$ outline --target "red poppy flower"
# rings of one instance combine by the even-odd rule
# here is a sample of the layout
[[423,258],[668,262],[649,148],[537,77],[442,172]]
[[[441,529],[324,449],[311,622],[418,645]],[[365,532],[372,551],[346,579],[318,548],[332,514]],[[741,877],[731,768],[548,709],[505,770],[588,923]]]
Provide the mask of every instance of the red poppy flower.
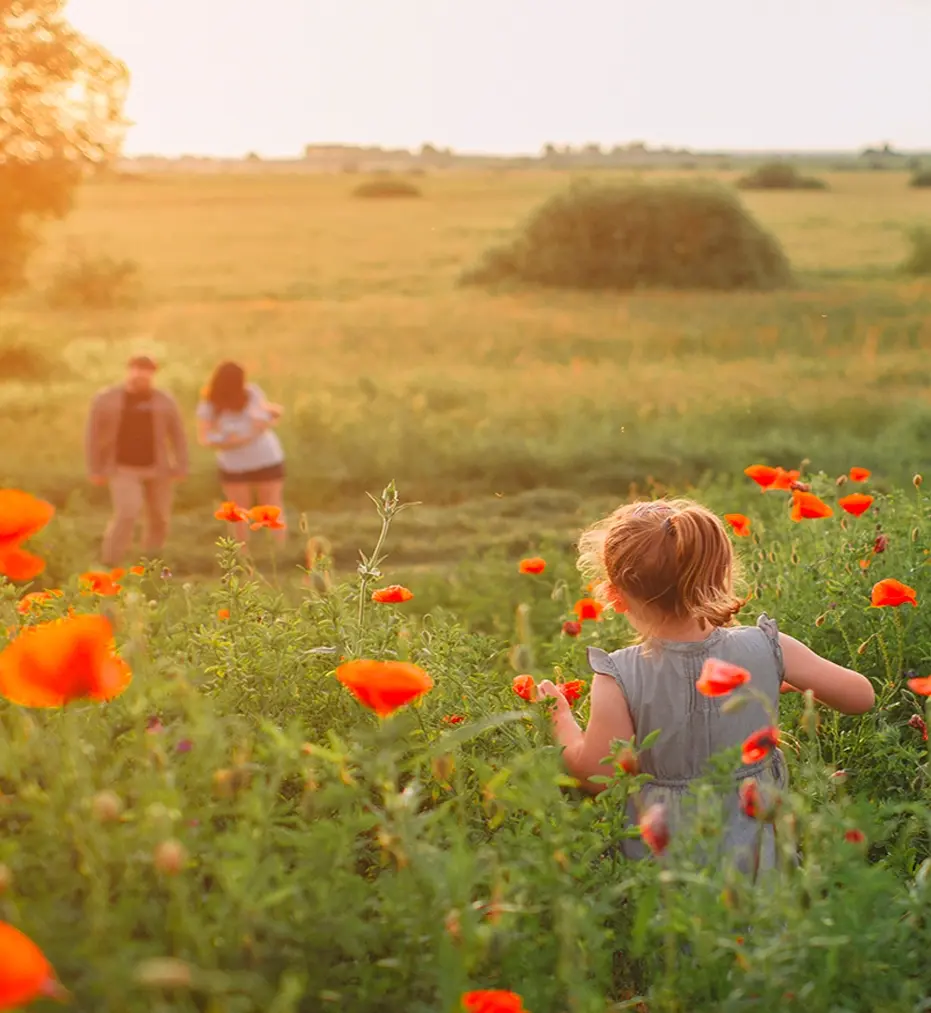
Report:
[[16,928],[5,922],[0,922],[0,1010],[10,1010],[24,1006],[40,998],[63,999],[68,995],[57,981],[53,970],[47,959],[35,943]]
[[521,560],[519,564],[519,572],[523,574],[532,574],[534,575],[542,573],[545,569],[546,563],[544,559],[540,557],[529,557]]
[[35,592],[27,594],[17,602],[16,609],[19,614],[24,616],[38,614],[44,605],[58,597],[62,597],[62,591],[55,589]]
[[512,682],[512,689],[518,696],[526,701],[531,702],[536,699],[536,685],[532,675],[517,675]]
[[763,465],[754,465],[745,469],[744,474],[751,478],[755,482],[764,490],[770,487],[775,481],[781,469]]
[[665,805],[658,803],[652,805],[643,813],[639,825],[641,837],[654,855],[662,855],[668,846],[671,836],[666,817]]
[[132,674],[127,664],[114,654],[113,633],[109,620],[99,615],[83,615],[52,621],[23,629],[19,636],[0,653],[0,695],[16,704],[29,707],[60,707],[75,699],[110,700],[123,692],[130,683]]
[[585,691],[585,684],[583,680],[578,679],[568,681],[564,683],[557,684],[557,688],[566,701],[571,705],[578,701]]
[[463,716],[458,714],[451,714],[443,717],[442,719],[442,723],[448,725],[453,726],[461,724],[465,720]]
[[230,610],[225,608],[217,610],[217,618],[221,620],[228,620],[230,617]]
[[587,620],[595,621],[599,621],[603,610],[603,605],[594,599],[590,598],[582,598],[575,603],[574,610],[579,621],[583,622]]
[[392,585],[376,590],[372,595],[372,601],[379,603],[402,603],[411,600],[414,596],[410,590],[400,585]]
[[698,692],[705,696],[712,698],[726,696],[740,686],[745,684],[751,680],[750,672],[739,666],[710,657],[704,664],[696,685]]
[[748,817],[755,820],[761,818],[763,811],[763,804],[759,787],[755,780],[749,779],[742,782],[739,789],[739,799],[741,811]]
[[248,512],[248,518],[251,522],[250,526],[252,530],[258,530],[264,528],[271,530],[282,530],[286,528],[286,524],[281,519],[282,509],[277,506],[261,505],[251,508]]
[[145,567],[138,565],[130,568],[129,573],[135,576],[144,576],[146,572]]
[[874,501],[874,497],[868,494],[854,493],[842,498],[838,500],[838,505],[846,512],[854,516],[859,517],[868,510]]
[[479,990],[466,993],[461,997],[463,1009],[468,1013],[528,1013],[524,1008],[521,996],[513,992],[501,990]]
[[923,677],[909,679],[907,683],[908,687],[916,694],[924,696],[931,696],[931,676]]
[[923,740],[927,742],[929,738],[927,726],[925,721],[920,715],[916,714],[908,720],[908,727],[918,730],[921,732]]
[[871,471],[868,469],[860,467],[852,467],[849,473],[849,477],[852,482],[859,483],[866,482],[871,476]]
[[0,551],[0,575],[6,576],[12,581],[26,581],[31,580],[40,575],[45,569],[45,562],[42,558],[19,547],[15,546]]
[[22,491],[13,489],[0,489],[0,554],[18,546],[41,530],[49,523],[55,512],[54,506]]
[[881,554],[885,552],[888,547],[889,541],[888,536],[883,533],[881,533],[876,536],[872,550],[874,554]]
[[779,745],[779,733],[776,727],[765,727],[752,734],[744,741],[742,749],[742,762],[746,765],[757,763],[770,754]]
[[736,537],[748,537],[750,534],[750,528],[751,522],[744,514],[728,514],[724,515],[724,519],[731,527]]
[[796,522],[806,519],[821,519],[833,516],[833,509],[814,494],[795,490],[792,494],[792,500],[791,519]]
[[124,572],[120,570],[107,571],[88,571],[80,576],[79,581],[82,586],[82,593],[86,595],[95,594],[105,597],[118,595],[122,589],[118,581]]
[[617,756],[616,762],[619,769],[629,776],[636,776],[640,771],[639,759],[635,751],[629,747],[624,747]]
[[217,520],[224,521],[230,523],[238,523],[245,522],[249,517],[247,512],[231,501],[224,501],[214,515]]
[[385,717],[428,692],[433,686],[433,681],[427,673],[417,666],[406,662],[388,662],[368,660],[357,660],[341,665],[336,671],[336,676],[362,704],[372,710],[381,717]]
[[871,607],[895,607],[905,604],[909,604],[916,608],[917,604],[917,593],[914,589],[895,579],[888,578],[878,582],[873,586],[871,596]]
[[846,831],[844,837],[846,842],[856,845],[859,845],[864,843],[866,839],[865,835],[860,829],[853,829]]
[[582,631],[582,626],[581,622],[573,620],[566,620],[562,626],[562,631],[564,635],[571,637],[578,637]]
[[780,467],[776,469],[777,473],[773,481],[768,487],[766,491],[791,491],[795,485],[799,484],[800,472],[797,470],[786,470]]

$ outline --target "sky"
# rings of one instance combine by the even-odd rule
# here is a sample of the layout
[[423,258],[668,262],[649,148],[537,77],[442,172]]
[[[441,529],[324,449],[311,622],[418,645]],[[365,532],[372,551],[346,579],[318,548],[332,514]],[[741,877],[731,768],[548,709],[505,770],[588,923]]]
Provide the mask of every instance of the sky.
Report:
[[633,141],[706,150],[847,150],[888,141],[902,149],[931,149],[931,0],[70,0],[65,10],[72,23],[125,61],[133,75],[126,115],[135,123],[127,136],[126,153],[289,156],[299,154],[307,143],[345,143],[417,148],[425,142],[466,152],[535,153],[546,143],[616,145]]

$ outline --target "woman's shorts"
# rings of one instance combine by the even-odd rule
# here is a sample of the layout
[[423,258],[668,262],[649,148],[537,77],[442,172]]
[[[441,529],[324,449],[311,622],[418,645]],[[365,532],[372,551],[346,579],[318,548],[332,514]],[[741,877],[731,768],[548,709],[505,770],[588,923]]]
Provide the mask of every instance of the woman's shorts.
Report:
[[219,472],[221,481],[227,483],[243,483],[250,484],[283,480],[285,476],[285,466],[283,461],[266,467],[250,471],[237,473],[225,471],[221,468]]

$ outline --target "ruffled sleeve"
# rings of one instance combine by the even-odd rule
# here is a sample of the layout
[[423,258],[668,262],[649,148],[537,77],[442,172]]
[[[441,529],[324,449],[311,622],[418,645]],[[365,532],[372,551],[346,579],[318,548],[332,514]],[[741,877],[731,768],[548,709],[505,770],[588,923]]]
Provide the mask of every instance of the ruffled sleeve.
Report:
[[768,643],[776,665],[777,673],[781,682],[785,676],[784,660],[779,637],[779,630],[777,622],[763,612],[759,617],[756,625],[764,634]]

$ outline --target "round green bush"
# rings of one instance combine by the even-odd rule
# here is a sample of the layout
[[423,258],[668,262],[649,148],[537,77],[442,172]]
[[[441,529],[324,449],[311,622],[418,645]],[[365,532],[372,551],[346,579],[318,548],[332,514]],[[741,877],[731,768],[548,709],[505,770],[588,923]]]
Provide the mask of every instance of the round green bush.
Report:
[[931,169],[923,169],[915,172],[911,179],[910,186],[917,188],[931,188]]
[[791,267],[778,241],[755,221],[731,192],[717,185],[621,184],[583,183],[549,199],[530,218],[519,235],[507,246],[489,250],[479,264],[462,275],[463,284],[491,284],[514,281],[544,286],[590,290],[629,290],[651,287],[683,289],[775,289],[792,283]]
[[367,181],[357,186],[353,192],[355,197],[364,198],[381,198],[385,199],[398,198],[414,198],[423,196],[421,190],[409,181],[402,179],[387,177]]
[[778,189],[785,190],[822,190],[827,189],[827,184],[823,181],[814,177],[804,176],[800,174],[795,166],[782,162],[773,162],[761,166],[738,180],[737,185],[740,189],[753,190]]

